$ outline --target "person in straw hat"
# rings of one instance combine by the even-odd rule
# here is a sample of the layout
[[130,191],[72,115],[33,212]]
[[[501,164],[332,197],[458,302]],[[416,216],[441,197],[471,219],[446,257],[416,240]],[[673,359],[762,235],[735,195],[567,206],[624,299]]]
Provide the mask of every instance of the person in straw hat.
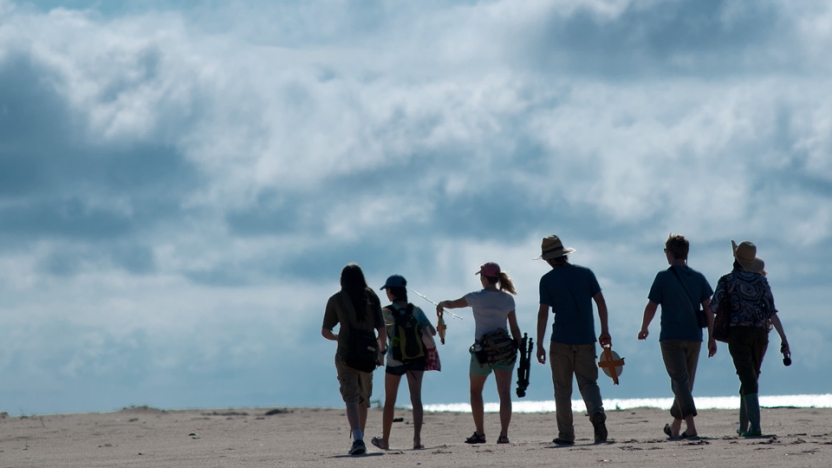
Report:
[[606,418],[599,388],[597,384],[598,370],[596,363],[595,331],[592,302],[596,302],[601,329],[598,341],[603,346],[612,345],[608,328],[607,307],[600,287],[594,274],[590,269],[569,263],[567,255],[576,250],[571,248],[565,248],[558,236],[552,235],[544,238],[542,242],[542,254],[535,259],[546,260],[552,269],[542,277],[539,284],[540,298],[537,325],[537,359],[542,364],[546,363],[547,353],[543,345],[550,306],[555,315],[549,353],[556,406],[556,415],[558,435],[552,442],[559,445],[573,445],[575,438],[571,402],[573,374],[577,381],[579,390],[586,405],[587,412],[593,425],[596,444],[607,440]]
[[[720,304],[724,308],[730,310],[730,323],[728,339],[728,347],[741,384],[739,390],[741,397],[738,432],[743,437],[761,436],[760,411],[758,396],[758,380],[762,363],[768,344],[769,323],[774,326],[781,338],[781,352],[790,353],[788,342],[777,312],[769,284],[765,276],[764,261],[756,256],[757,248],[752,242],[744,241],[738,245],[732,240],[734,262],[732,271],[720,278],[710,303],[711,311],[720,311]],[[729,307],[724,306],[727,301]]]
[[[664,426],[664,432],[671,438],[698,437],[694,419],[697,413],[692,391],[703,338],[702,326],[708,329],[708,344],[709,358],[717,353],[716,343],[712,335],[713,325],[713,316],[708,306],[713,292],[705,276],[686,265],[690,243],[684,236],[670,234],[666,241],[664,251],[669,268],[661,271],[656,275],[648,296],[648,302],[644,311],[642,328],[638,334],[638,340],[645,340],[649,334],[648,327],[661,304],[661,329],[659,339],[662,357],[671,382],[674,400],[670,410],[674,422]],[[704,323],[699,322],[700,304],[704,313]],[[680,434],[682,420],[686,422],[686,430]]]

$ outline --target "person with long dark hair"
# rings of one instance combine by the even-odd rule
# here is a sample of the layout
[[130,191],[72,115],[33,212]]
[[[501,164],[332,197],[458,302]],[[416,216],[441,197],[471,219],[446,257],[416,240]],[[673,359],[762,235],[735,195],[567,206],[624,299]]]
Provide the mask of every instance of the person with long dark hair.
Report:
[[[358,265],[351,263],[343,268],[340,280],[341,290],[329,298],[326,306],[322,329],[323,338],[338,342],[335,364],[342,397],[346,405],[346,412],[353,440],[349,453],[354,456],[367,452],[363,437],[372,390],[372,372],[363,371],[349,366],[347,362],[357,346],[356,337],[372,335],[377,332],[377,350],[383,349],[386,339],[386,330],[379,299],[372,289],[368,287],[363,272]],[[339,330],[337,334],[332,329],[339,324]],[[380,356],[376,356],[377,364],[380,364]]]
[[513,371],[516,361],[516,343],[514,358],[506,358],[493,363],[481,361],[476,348],[485,335],[500,330],[507,331],[507,322],[515,343],[519,341],[521,333],[517,323],[514,299],[512,295],[516,294],[511,278],[501,270],[498,264],[489,262],[483,265],[476,274],[480,275],[482,290],[469,293],[456,300],[439,302],[436,309],[440,317],[444,309],[471,307],[475,321],[475,344],[472,348],[469,370],[471,408],[475,426],[475,433],[464,442],[471,444],[485,443],[483,390],[488,374],[494,372],[500,403],[500,415],[501,431],[497,443],[502,444],[510,443],[507,434],[512,415],[511,386]]
[[738,434],[744,437],[762,436],[760,421],[759,390],[758,383],[762,362],[768,346],[768,335],[771,325],[777,330],[781,340],[781,352],[790,354],[789,345],[775,306],[773,296],[765,274],[764,261],[756,256],[757,250],[753,242],[743,241],[738,245],[731,240],[734,259],[733,270],[719,279],[710,304],[711,310],[717,313],[729,312],[730,322],[727,344],[738,376],[741,384],[739,392],[741,396],[739,417]]
[[398,390],[402,376],[406,375],[412,409],[414,434],[413,439],[413,449],[424,449],[421,439],[421,431],[423,423],[423,406],[421,396],[423,376],[427,362],[426,348],[422,336],[426,333],[432,336],[436,335],[436,330],[420,308],[408,302],[406,279],[400,275],[391,275],[386,281],[383,287],[391,304],[382,309],[388,331],[387,335],[389,344],[386,356],[385,379],[385,399],[383,413],[383,434],[381,438],[373,437],[371,441],[373,445],[384,450],[389,449],[389,439],[393,421]]

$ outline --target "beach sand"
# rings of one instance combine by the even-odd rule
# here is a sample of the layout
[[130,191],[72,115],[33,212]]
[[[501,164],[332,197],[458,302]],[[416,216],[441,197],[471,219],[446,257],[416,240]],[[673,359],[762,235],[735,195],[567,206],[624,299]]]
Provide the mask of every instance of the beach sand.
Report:
[[346,454],[351,443],[344,409],[289,408],[267,416],[268,409],[159,411],[151,408],[129,408],[119,412],[0,418],[0,468],[47,467],[296,467],[341,466],[383,467],[431,467],[435,466],[478,467],[590,466],[675,467],[832,467],[832,429],[828,428],[832,409],[790,408],[763,409],[763,431],[766,437],[746,439],[735,437],[736,411],[720,410],[701,411],[696,419],[700,440],[668,440],[661,430],[670,419],[667,411],[643,408],[608,412],[609,443],[593,445],[592,427],[584,413],[575,413],[577,439],[575,446],[557,447],[550,442],[556,435],[554,413],[514,414],[509,434],[512,444],[495,445],[499,430],[498,414],[486,413],[487,444],[469,446],[462,441],[473,432],[473,421],[469,413],[426,413],[422,437],[427,449],[412,450],[411,411],[398,409],[396,415],[404,420],[393,424],[390,451],[381,451],[368,443],[373,435],[381,435],[381,409],[370,409],[366,437],[368,454],[351,458]]

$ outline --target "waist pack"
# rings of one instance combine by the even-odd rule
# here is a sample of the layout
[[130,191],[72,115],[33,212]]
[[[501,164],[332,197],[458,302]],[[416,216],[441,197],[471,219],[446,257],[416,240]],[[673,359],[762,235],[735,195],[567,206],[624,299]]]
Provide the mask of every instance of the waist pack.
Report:
[[378,343],[374,333],[375,332],[350,328],[349,333],[348,345],[344,361],[347,366],[356,370],[364,372],[373,372],[376,368],[379,357],[379,352]]
[[386,307],[394,318],[394,333],[391,339],[391,348],[393,352],[393,359],[402,362],[408,362],[425,358],[426,354],[425,347],[422,338],[422,331],[419,323],[413,313],[414,305],[408,304],[406,309],[399,311],[392,305]]
[[492,332],[484,334],[480,339],[476,341],[472,347],[474,353],[481,366],[487,364],[492,365],[498,362],[502,361],[508,364],[513,364],[516,360],[516,356],[517,348],[515,342],[505,329],[500,328]]

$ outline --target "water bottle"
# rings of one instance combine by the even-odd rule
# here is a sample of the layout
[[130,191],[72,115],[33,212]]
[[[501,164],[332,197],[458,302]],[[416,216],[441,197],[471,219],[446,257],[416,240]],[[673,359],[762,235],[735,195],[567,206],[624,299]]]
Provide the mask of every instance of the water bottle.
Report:
[[785,345],[781,345],[781,349],[780,350],[783,355],[783,362],[784,366],[790,366],[792,362],[790,356],[790,352],[786,346]]

